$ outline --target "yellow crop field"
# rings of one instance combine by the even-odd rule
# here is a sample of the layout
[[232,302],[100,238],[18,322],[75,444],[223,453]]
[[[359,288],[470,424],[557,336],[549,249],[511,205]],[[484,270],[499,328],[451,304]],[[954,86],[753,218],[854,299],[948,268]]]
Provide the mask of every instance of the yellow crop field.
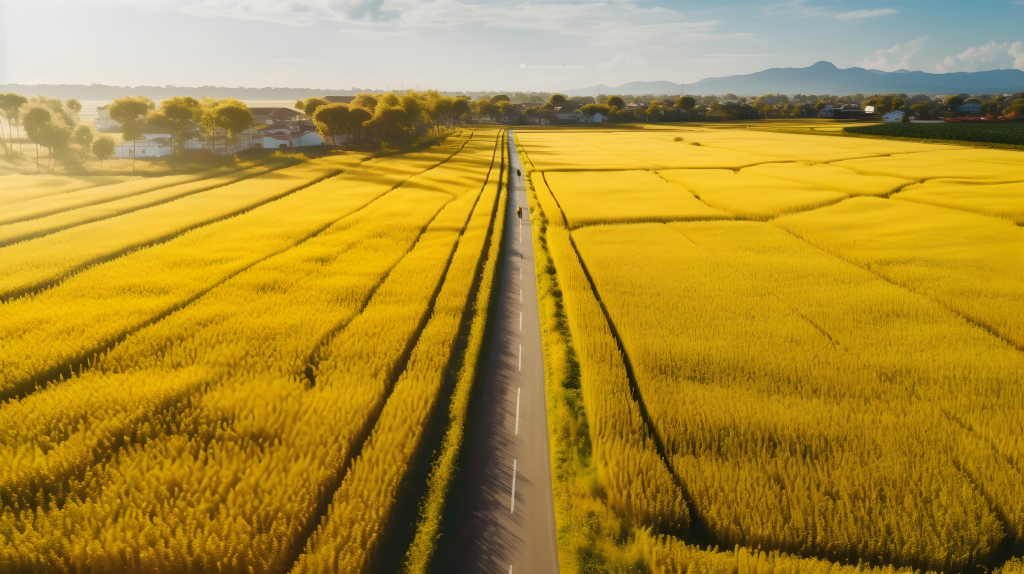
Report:
[[9,299],[52,284],[87,266],[149,244],[170,238],[187,230],[237,214],[289,194],[359,163],[364,158],[355,155],[315,161],[266,173],[259,177],[216,188],[157,205],[147,210],[134,212],[77,226],[41,237],[0,248],[0,298]]
[[211,178],[233,171],[226,167],[197,174],[177,175],[140,179],[116,184],[90,187],[73,193],[62,193],[55,197],[51,195],[7,205],[0,217],[0,225],[15,222],[35,219],[49,215],[86,206],[110,201],[156,190]]
[[105,186],[138,180],[137,178],[126,176],[67,176],[45,175],[26,175],[12,174],[0,176],[3,191],[0,195],[0,205],[8,206],[33,199],[72,192],[98,186]]
[[[335,530],[309,537],[323,517],[325,527],[351,529],[351,516],[326,513],[332,499],[372,505],[377,514],[354,525],[375,532],[387,526],[387,508],[376,497],[378,484],[400,485],[402,465],[382,467],[374,458],[401,455],[407,462],[430,450],[416,435],[444,395],[439,384],[456,353],[455,337],[479,310],[467,301],[495,253],[490,246],[503,177],[500,130],[458,134],[425,151],[378,158],[353,153],[328,161],[310,161],[285,179],[294,190],[296,176],[313,176],[304,187],[176,237],[75,273],[64,282],[3,303],[0,463],[0,571],[279,572],[313,561]],[[157,226],[171,202],[132,211],[142,225],[148,213]],[[255,196],[271,172],[230,185],[249,185]],[[346,550],[366,560],[373,550],[362,543]],[[363,463],[349,467],[355,449],[361,449]],[[404,432],[401,450],[391,448]]]
[[727,214],[700,201],[686,190],[670,184],[650,171],[618,171],[614,172],[553,172],[544,176],[571,228],[603,222],[635,222],[697,219],[713,219],[728,218]]
[[959,209],[984,215],[991,215],[1006,218],[1020,226],[1024,226],[1024,183],[1018,182],[996,184],[967,180],[932,179],[906,188],[900,192],[896,199]]
[[[216,171],[202,178],[174,185],[169,182],[167,187],[153,189],[153,184],[135,185],[137,193],[125,197],[123,189],[114,194],[95,194],[89,199],[92,203],[85,204],[80,198],[68,209],[63,208],[71,202],[63,202],[51,201],[48,205],[37,208],[36,214],[55,212],[47,216],[38,216],[0,226],[0,247],[78,225],[112,217],[232,183],[269,172],[284,166],[280,165],[259,166],[217,175]],[[107,189],[122,186],[107,186]],[[153,179],[166,180],[166,177]]]
[[766,220],[787,213],[804,210],[831,204],[847,198],[846,194],[812,185],[770,177],[746,174],[745,170],[738,172],[726,170],[666,170],[659,173],[665,180],[678,184],[688,190],[706,204],[745,219]]
[[[611,568],[642,561],[651,572],[834,572],[852,563],[890,573],[904,568],[958,573],[984,567],[1013,573],[1024,541],[1024,283],[1024,231],[1020,226],[1024,157],[1018,152],[851,138],[763,132],[726,126],[638,130],[536,130],[516,133],[529,178],[531,207],[541,224],[533,226],[542,294],[553,311],[544,328],[548,376],[550,412],[556,415],[552,459],[563,485],[555,487],[561,571],[586,572],[598,555]],[[603,165],[593,157],[641,158],[673,144],[688,159],[692,148],[751,155],[761,160],[747,165],[687,165],[664,160]],[[689,511],[689,529],[657,524],[638,509],[654,508],[659,517],[676,516],[664,505],[674,495],[653,485],[674,483]],[[738,220],[697,219],[675,209],[680,189]],[[576,427],[589,432],[590,448],[584,456],[574,436]],[[611,470],[624,465],[639,480],[623,481]],[[576,379],[584,409],[574,407]],[[655,174],[672,186],[648,185]]]

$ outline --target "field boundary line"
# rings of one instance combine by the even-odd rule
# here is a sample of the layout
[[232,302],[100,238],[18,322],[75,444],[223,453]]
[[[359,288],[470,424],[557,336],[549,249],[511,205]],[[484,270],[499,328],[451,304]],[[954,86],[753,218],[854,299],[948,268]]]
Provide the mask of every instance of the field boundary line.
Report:
[[[283,165],[258,173],[253,173],[241,178],[219,184],[212,185],[190,192],[156,201],[119,212],[96,216],[72,223],[58,224],[43,229],[25,233],[21,235],[0,241],[0,247],[4,247],[83,225],[112,218],[161,205],[189,197],[193,195],[213,190],[267,174],[291,166]],[[8,223],[23,223],[108,203],[133,198],[171,188],[177,186],[169,186],[109,200],[58,211],[41,216],[15,221]],[[178,185],[190,185],[188,183]],[[240,170],[244,172],[249,170]]]
[[631,397],[636,404],[643,424],[650,436],[659,458],[676,485],[682,493],[690,516],[690,524],[687,536],[691,543],[708,545],[714,541],[710,530],[696,507],[687,485],[676,473],[671,463],[664,441],[653,422],[638,384],[632,362],[611,316],[597,289],[591,274],[570,231],[568,237],[574,253],[586,278],[594,297],[601,309],[613,339],[621,355],[626,374]]
[[1018,351],[1024,352],[1024,344],[1018,345],[1001,334],[994,328],[985,323],[951,307],[943,302],[923,293],[900,284],[869,268],[831,252],[817,245],[796,233],[778,226],[770,222],[777,228],[782,230],[827,255],[864,270],[876,277],[896,287],[914,295],[923,297],[970,324],[983,330]]

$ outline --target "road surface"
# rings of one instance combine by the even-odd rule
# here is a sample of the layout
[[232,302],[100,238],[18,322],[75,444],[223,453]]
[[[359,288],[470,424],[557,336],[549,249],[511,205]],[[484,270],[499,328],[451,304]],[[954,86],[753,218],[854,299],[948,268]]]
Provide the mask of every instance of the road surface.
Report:
[[[505,249],[494,334],[486,368],[486,380],[473,434],[467,437],[468,457],[461,465],[467,475],[465,486],[451,495],[457,513],[440,571],[473,574],[557,574],[558,567],[544,383],[544,372],[530,218],[523,177],[515,175],[522,167],[510,132],[508,141],[512,171],[506,215]],[[516,216],[516,207],[523,207],[522,222]]]

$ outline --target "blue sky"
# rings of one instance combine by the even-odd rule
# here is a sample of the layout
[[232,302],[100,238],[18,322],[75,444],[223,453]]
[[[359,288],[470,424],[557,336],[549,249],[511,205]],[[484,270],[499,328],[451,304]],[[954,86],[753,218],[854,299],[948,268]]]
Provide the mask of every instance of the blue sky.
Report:
[[0,0],[0,83],[98,83],[124,85],[202,85],[349,88],[415,87],[454,90],[558,90],[602,84],[613,86],[636,80],[664,80],[685,83],[708,77],[754,72],[771,67],[803,67],[825,59],[841,67],[859,66],[888,70],[904,69],[942,72],[1024,67],[1024,0],[945,1],[851,0],[799,0],[784,2],[709,1],[435,0]]

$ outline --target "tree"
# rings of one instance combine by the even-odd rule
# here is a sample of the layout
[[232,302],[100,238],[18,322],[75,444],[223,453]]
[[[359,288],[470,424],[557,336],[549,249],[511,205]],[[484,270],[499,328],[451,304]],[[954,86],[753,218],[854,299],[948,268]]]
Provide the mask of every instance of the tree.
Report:
[[342,103],[332,103],[325,106],[318,107],[312,119],[319,125],[324,125],[325,133],[329,135],[333,144],[337,145],[336,135],[340,133],[345,133],[349,130],[350,124],[350,116],[349,105]]
[[80,113],[82,109],[82,105],[76,98],[70,98],[65,101],[65,105],[69,111],[73,113],[76,124],[79,117]]
[[[49,162],[56,159],[58,152],[67,148],[71,138],[72,128],[66,123],[61,115],[54,113],[50,107],[40,102],[30,102],[23,109],[25,127],[27,135],[38,146],[44,146],[49,149],[48,168],[49,172]],[[39,168],[38,159],[38,147],[37,148],[37,172]]]
[[922,119],[930,119],[930,109],[927,103],[922,102],[914,104],[910,107],[911,111],[918,117]]
[[819,112],[825,108],[828,104],[824,101],[823,100],[819,100],[814,104],[814,109],[818,112]]
[[353,130],[355,136],[358,137],[363,128],[372,118],[371,113],[364,109],[350,106],[349,112],[350,116],[349,121],[350,129]]
[[892,110],[898,110],[902,109],[906,105],[907,101],[906,99],[899,97],[892,97]]
[[95,140],[92,145],[92,153],[101,161],[101,170],[103,160],[113,156],[115,148],[115,141],[109,136],[104,135]]
[[136,141],[142,137],[141,129],[146,118],[155,107],[152,100],[141,95],[134,97],[124,97],[113,100],[108,109],[109,118],[120,124],[122,136],[124,140],[133,142],[133,149],[132,153],[133,159],[132,167],[135,172]]
[[354,108],[361,108],[371,113],[374,113],[378,100],[373,94],[358,94],[350,104]]
[[964,104],[964,98],[958,95],[951,95],[947,97],[943,102],[946,107],[952,111],[957,111],[960,106]]
[[490,102],[490,100],[485,98],[480,98],[473,103],[476,114],[481,117],[497,118],[500,112],[498,106]]
[[727,93],[722,96],[722,100],[723,102],[734,101],[739,101],[739,97],[738,97],[734,94],[730,92],[731,93]]
[[312,118],[319,107],[325,106],[330,104],[330,102],[324,98],[320,97],[311,97],[304,100],[296,100],[295,108],[302,112],[308,117]]
[[[27,98],[19,94],[10,93],[0,94],[0,114],[7,122],[12,152],[14,140],[12,127],[19,123],[21,115],[20,108],[29,101]],[[20,141],[20,124],[19,126],[19,139]],[[19,153],[21,149],[19,141]],[[0,128],[0,133],[2,133],[2,128]]]
[[625,103],[622,97],[617,95],[613,95],[608,97],[605,103],[610,107],[615,107],[620,110],[624,108]]
[[501,94],[493,96],[490,100],[490,103],[494,104],[498,104],[499,102],[504,101],[511,102],[510,98],[507,95]]
[[183,155],[185,141],[194,133],[194,122],[200,113],[200,102],[192,97],[183,97],[179,96],[166,99],[161,102],[159,111],[151,114],[146,121],[170,130],[172,137],[172,142],[175,152],[179,155]]
[[215,114],[215,123],[217,127],[225,131],[227,136],[227,140],[233,143],[237,143],[237,136],[249,128],[253,125],[253,115],[247,106],[239,100],[232,98],[226,98],[219,101]]
[[684,95],[677,99],[675,103],[674,107],[681,109],[687,112],[687,119],[691,118],[690,117],[690,113],[696,105],[696,101],[693,97]]
[[560,107],[564,105],[568,100],[565,95],[555,93],[550,96],[547,103],[555,107]]
[[604,104],[586,104],[580,108],[580,111],[593,122],[593,117],[599,113],[606,117],[608,117],[611,110],[609,106]]
[[511,117],[514,111],[513,105],[510,100],[500,100],[496,105],[498,109],[498,113],[505,123],[511,123]]
[[95,136],[93,131],[90,126],[84,125],[80,125],[75,129],[73,138],[76,145],[78,145],[83,155],[88,153],[91,145]]

